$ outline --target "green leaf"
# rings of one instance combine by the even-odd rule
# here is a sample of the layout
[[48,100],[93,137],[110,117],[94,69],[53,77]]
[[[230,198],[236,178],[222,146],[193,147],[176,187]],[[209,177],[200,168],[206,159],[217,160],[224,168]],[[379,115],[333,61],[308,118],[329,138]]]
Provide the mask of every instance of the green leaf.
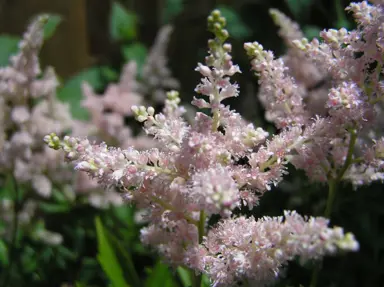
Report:
[[319,27],[311,25],[307,25],[303,27],[303,32],[307,39],[311,40],[316,37],[317,38],[319,38],[319,33],[320,35],[321,29]]
[[119,239],[110,232],[109,231],[108,236],[108,237],[116,247],[119,253],[123,257],[125,265],[129,275],[130,282],[135,286],[137,286],[141,285],[139,277],[136,271],[134,262],[130,253],[129,252],[128,248],[125,247]]
[[202,277],[202,282],[201,287],[210,287],[211,285],[211,283],[207,275],[205,274],[203,274]]
[[303,17],[308,14],[309,9],[312,3],[312,0],[286,0],[286,2],[290,10],[296,19],[301,19],[299,18]]
[[58,245],[57,248],[58,253],[66,259],[74,260],[78,257],[77,253],[70,249],[62,245]]
[[191,275],[189,271],[182,267],[178,267],[177,269],[177,273],[181,281],[183,286],[185,287],[192,286],[192,284]]
[[348,20],[346,16],[346,13],[344,9],[343,5],[340,0],[336,0],[334,1],[336,13],[337,15],[337,19],[334,25],[335,27],[339,29],[342,28],[350,29],[352,26],[350,22]]
[[122,53],[126,62],[131,60],[135,61],[137,65],[138,73],[140,74],[144,63],[146,59],[148,52],[147,48],[142,44],[137,42],[130,45],[123,46],[122,49]]
[[60,204],[44,202],[40,202],[39,204],[39,208],[46,213],[65,213],[69,212],[70,208],[71,207],[67,204]]
[[3,240],[0,240],[0,261],[3,266],[6,265],[8,265],[9,260],[8,259],[8,251],[7,246]]
[[53,188],[52,193],[52,195],[53,199],[59,203],[68,203],[68,200],[64,192],[55,188]]
[[72,116],[77,119],[83,120],[87,120],[89,118],[87,110],[81,107],[81,103],[83,96],[81,88],[81,84],[84,82],[88,82],[94,89],[99,89],[102,85],[100,74],[100,67],[91,67],[81,72],[68,80],[64,85],[58,92],[58,98],[64,102],[69,103],[71,110]]
[[182,12],[184,4],[184,0],[166,0],[164,7],[165,7],[162,12],[162,20],[163,24],[166,24],[172,21],[178,14]]
[[115,70],[110,67],[106,66],[101,66],[103,67],[100,67],[101,76],[108,82],[113,82],[118,80],[119,78],[119,74]]
[[32,273],[33,272],[38,268],[37,255],[36,251],[34,249],[29,246],[28,246],[22,251],[24,252],[20,253],[21,259],[21,263],[23,272],[28,272]]
[[39,253],[39,258],[41,258],[43,262],[47,263],[48,262],[53,258],[55,257],[55,252],[54,252],[52,247],[48,247],[43,250],[43,251]]
[[220,10],[220,11],[222,15],[226,18],[227,22],[227,29],[232,38],[237,39],[243,39],[251,35],[251,31],[249,27],[244,23],[237,12],[231,8],[223,5],[221,5],[216,8]]
[[58,26],[62,21],[62,17],[59,15],[55,14],[50,14],[52,15],[49,15],[48,21],[45,25],[44,28],[44,39],[46,40],[52,37],[56,30]]
[[[79,275],[78,280],[84,284],[91,281],[95,279],[95,273],[100,273],[100,266],[96,259],[97,258],[85,257],[81,257],[84,258],[80,261],[82,262],[81,267],[81,271]],[[100,277],[99,274],[96,276]],[[86,286],[89,287],[91,286]]]
[[0,191],[1,199],[10,199],[15,198],[14,184],[11,175],[8,175],[0,188]]
[[145,284],[146,287],[158,287],[160,281],[162,287],[172,287],[177,286],[175,283],[171,273],[168,266],[158,261],[155,266],[148,271],[148,276],[146,281]]
[[112,6],[110,17],[110,26],[109,24],[110,34],[111,38],[116,41],[121,40],[128,41],[136,38],[137,26],[137,18],[135,14],[125,9],[119,2],[115,1]]
[[116,216],[118,220],[128,227],[132,228],[132,230],[135,226],[134,217],[135,212],[134,207],[130,206],[126,206],[122,205],[123,206],[116,206],[112,208],[111,207],[111,212]]
[[96,230],[97,234],[98,248],[98,253],[97,257],[100,264],[105,273],[114,287],[125,287],[129,286],[125,279],[123,275],[123,271],[119,263],[116,255],[107,237],[106,232],[99,217],[96,217],[95,222]]
[[9,57],[14,54],[18,51],[18,43],[20,40],[20,38],[12,36],[6,35],[0,35],[0,66],[7,66],[9,62]]

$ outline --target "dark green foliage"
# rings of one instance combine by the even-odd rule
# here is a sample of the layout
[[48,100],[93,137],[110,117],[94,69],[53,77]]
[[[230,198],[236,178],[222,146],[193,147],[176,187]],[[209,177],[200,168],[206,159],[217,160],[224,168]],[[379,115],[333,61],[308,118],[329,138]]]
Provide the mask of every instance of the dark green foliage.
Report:
[[58,98],[64,102],[69,103],[71,110],[72,116],[77,119],[84,120],[88,120],[88,114],[86,110],[81,107],[81,102],[83,98],[83,94],[81,89],[81,85],[83,82],[87,82],[96,89],[100,89],[102,84],[100,71],[100,67],[93,67],[83,71],[66,81],[63,85],[58,92]]
[[6,35],[0,35],[0,67],[8,65],[9,61],[9,57],[16,52],[18,47],[18,43],[20,40],[20,38],[12,36]]

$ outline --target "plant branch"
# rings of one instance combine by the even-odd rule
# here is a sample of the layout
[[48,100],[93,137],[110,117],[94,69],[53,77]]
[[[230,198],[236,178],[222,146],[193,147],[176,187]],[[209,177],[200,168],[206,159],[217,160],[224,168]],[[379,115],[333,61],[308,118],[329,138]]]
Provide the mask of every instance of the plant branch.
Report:
[[[324,213],[324,217],[330,218],[332,213],[333,207],[334,202],[337,194],[339,184],[348,169],[350,165],[354,163],[353,157],[353,153],[357,138],[357,131],[353,128],[350,132],[350,139],[346,158],[344,164],[335,177],[329,176],[328,179],[328,183],[329,187],[327,200],[326,207]],[[321,269],[321,265],[317,265],[313,271],[311,280],[310,287],[316,287],[319,275]]]

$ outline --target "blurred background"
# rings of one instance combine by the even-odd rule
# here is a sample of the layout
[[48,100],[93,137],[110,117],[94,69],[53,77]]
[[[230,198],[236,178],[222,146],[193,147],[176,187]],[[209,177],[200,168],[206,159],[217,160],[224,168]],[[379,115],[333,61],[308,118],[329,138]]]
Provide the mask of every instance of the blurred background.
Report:
[[[285,47],[268,12],[270,8],[277,8],[297,22],[307,37],[312,38],[325,28],[354,28],[354,23],[343,9],[351,2],[343,0],[120,0],[0,0],[0,66],[7,65],[9,56],[17,51],[17,44],[32,17],[41,13],[52,14],[46,30],[47,39],[40,55],[42,66],[54,66],[61,83],[58,93],[58,98],[69,103],[74,117],[87,118],[86,114],[79,105],[83,97],[80,85],[85,80],[101,94],[109,84],[118,81],[123,66],[129,61],[135,60],[140,71],[160,28],[167,24],[173,25],[173,29],[166,52],[172,76],[179,81],[182,102],[190,102],[201,75],[194,70],[198,62],[203,62],[207,52],[207,41],[211,36],[206,29],[206,17],[214,8],[218,8],[227,19],[234,60],[241,68],[242,74],[235,79],[241,87],[241,96],[228,103],[250,120],[273,131],[272,126],[265,122],[263,110],[257,99],[257,80],[250,71],[250,65],[243,49],[243,42],[256,40],[279,56],[284,54]],[[100,248],[108,248],[110,256],[104,262],[123,272],[123,278],[132,286],[187,286],[184,270],[171,270],[152,252],[138,243],[140,224],[135,216],[135,207],[124,206],[101,210],[86,206],[77,206],[69,211],[58,208],[46,209],[46,226],[51,230],[63,234],[64,240],[59,246],[48,246],[25,239],[20,239],[11,271],[9,267],[9,256],[6,243],[0,241],[1,278],[7,277],[7,286],[125,286],[113,281],[121,275],[112,273],[100,261]],[[324,260],[318,286],[384,286],[384,193],[382,184],[375,184],[355,191],[348,185],[343,186],[332,222],[354,233],[361,245],[361,252]],[[290,175],[283,184],[265,195],[260,205],[250,213],[258,217],[262,215],[280,215],[284,209],[295,209],[304,214],[320,215],[324,207],[327,187],[319,185],[310,185],[303,174],[292,169]],[[277,286],[309,286],[313,265],[304,266],[294,263],[287,269],[286,277]],[[110,245],[100,243],[104,235],[109,239]]]
[[[312,39],[321,29],[333,27],[338,28],[352,25],[343,10],[350,1],[340,0],[193,0],[137,0],[123,1],[101,0],[72,0],[60,1],[38,0],[0,0],[0,33],[16,37],[21,35],[32,16],[43,12],[58,15],[57,26],[51,38],[45,43],[41,56],[42,64],[54,66],[59,76],[64,80],[68,80],[86,69],[104,66],[118,72],[126,61],[133,59],[142,63],[148,48],[152,45],[159,28],[166,24],[172,24],[174,28],[167,51],[170,68],[181,84],[182,98],[188,102],[199,79],[199,74],[193,71],[197,62],[205,60],[207,40],[210,36],[206,29],[206,17],[213,8],[219,8],[227,19],[235,60],[240,66],[243,74],[239,79],[243,94],[255,94],[250,85],[256,82],[250,72],[248,61],[242,46],[244,42],[256,40],[279,55],[284,52],[284,47],[277,34],[277,29],[268,13],[269,8],[277,8],[298,22],[307,36]],[[3,39],[0,52],[4,63],[13,43],[3,42],[11,39]],[[244,106],[250,106],[243,96]]]

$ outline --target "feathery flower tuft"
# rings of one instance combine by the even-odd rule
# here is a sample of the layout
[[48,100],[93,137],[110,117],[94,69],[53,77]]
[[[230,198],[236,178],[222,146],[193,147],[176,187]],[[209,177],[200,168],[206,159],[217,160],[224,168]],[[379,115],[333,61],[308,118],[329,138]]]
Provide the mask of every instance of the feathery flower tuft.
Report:
[[208,273],[215,286],[233,286],[238,282],[245,280],[252,286],[263,286],[268,285],[277,280],[288,261],[292,260],[298,256],[303,263],[309,259],[320,258],[327,254],[332,254],[340,250],[355,251],[360,247],[352,234],[344,234],[340,227],[328,228],[328,220],[321,218],[304,218],[294,212],[284,211],[284,217],[264,217],[258,220],[242,217],[222,221],[217,226],[210,230],[207,236],[196,252],[203,255],[195,268]]

